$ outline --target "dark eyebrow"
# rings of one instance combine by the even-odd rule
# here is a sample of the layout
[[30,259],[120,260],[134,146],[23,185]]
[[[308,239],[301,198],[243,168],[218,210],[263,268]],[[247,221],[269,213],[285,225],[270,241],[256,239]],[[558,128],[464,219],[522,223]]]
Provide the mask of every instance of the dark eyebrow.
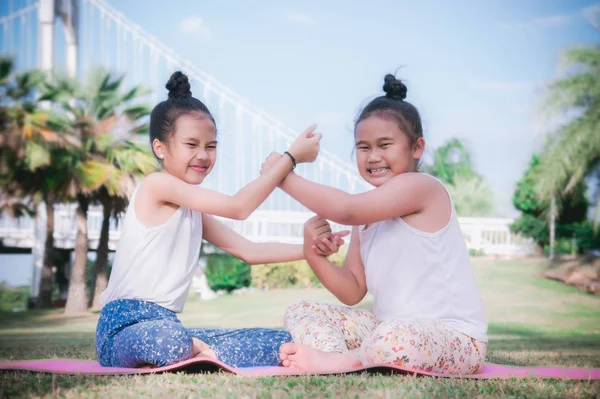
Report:
[[188,138],[184,138],[184,141],[190,141],[196,143],[200,142],[195,138],[191,137],[186,137]]
[[216,140],[215,140],[208,142],[207,145],[215,145],[219,142]]
[[358,142],[357,143],[356,141],[355,146],[363,145],[367,145],[369,144],[365,141],[360,141]]

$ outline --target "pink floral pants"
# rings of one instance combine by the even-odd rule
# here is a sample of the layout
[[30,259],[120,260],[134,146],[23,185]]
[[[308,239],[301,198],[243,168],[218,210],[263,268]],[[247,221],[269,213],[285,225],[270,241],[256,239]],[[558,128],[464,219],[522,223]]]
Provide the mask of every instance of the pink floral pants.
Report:
[[487,344],[457,331],[441,322],[425,320],[403,321],[390,321],[378,322],[371,312],[351,307],[324,304],[308,301],[299,301],[287,308],[284,317],[284,326],[291,334],[294,342],[301,343],[322,351],[346,353],[358,357],[364,365],[383,363],[389,363],[410,369],[458,375],[475,374],[484,363]]

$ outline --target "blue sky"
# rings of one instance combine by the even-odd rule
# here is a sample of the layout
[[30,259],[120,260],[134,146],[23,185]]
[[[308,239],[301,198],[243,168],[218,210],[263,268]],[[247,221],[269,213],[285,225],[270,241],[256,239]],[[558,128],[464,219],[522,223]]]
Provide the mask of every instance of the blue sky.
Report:
[[109,0],[112,5],[176,52],[293,128],[299,130],[316,121],[324,135],[323,146],[349,160],[352,147],[352,121],[361,105],[379,93],[384,74],[398,70],[397,76],[405,79],[409,91],[407,99],[420,109],[430,150],[452,136],[464,139],[472,152],[477,170],[487,178],[495,192],[498,215],[514,216],[510,200],[515,182],[520,178],[532,153],[540,147],[545,131],[536,111],[540,102],[543,85],[558,76],[557,64],[560,50],[575,44],[600,42],[600,36],[585,16],[600,8],[590,1],[422,1],[375,1],[367,2],[325,1],[283,2],[279,1],[242,2],[238,1],[201,2],[190,0],[179,0],[167,6],[160,0],[146,0],[142,11],[137,0]]

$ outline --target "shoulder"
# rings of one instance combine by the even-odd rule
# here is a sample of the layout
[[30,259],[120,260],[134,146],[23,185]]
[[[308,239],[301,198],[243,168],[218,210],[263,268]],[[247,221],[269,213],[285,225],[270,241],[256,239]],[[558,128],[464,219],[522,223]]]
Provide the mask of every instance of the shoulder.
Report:
[[445,186],[435,177],[424,173],[416,172],[409,172],[400,174],[392,178],[382,186],[393,186],[399,189],[406,190],[411,193],[420,193],[424,194],[426,193],[445,192],[446,190]]
[[164,193],[170,193],[174,191],[180,191],[182,187],[180,186],[188,186],[187,183],[168,173],[164,172],[154,172],[145,177],[140,185],[139,191],[147,195],[151,195],[155,198],[162,198]]
[[154,188],[158,186],[162,186],[161,187],[170,183],[177,179],[171,175],[167,173],[163,172],[155,172],[148,175],[142,180],[141,187],[145,187],[146,189],[150,188]]
[[136,203],[152,203],[161,204],[165,202],[162,194],[171,191],[176,190],[176,185],[178,179],[167,173],[163,172],[155,172],[146,176],[141,182],[138,187],[136,198]]

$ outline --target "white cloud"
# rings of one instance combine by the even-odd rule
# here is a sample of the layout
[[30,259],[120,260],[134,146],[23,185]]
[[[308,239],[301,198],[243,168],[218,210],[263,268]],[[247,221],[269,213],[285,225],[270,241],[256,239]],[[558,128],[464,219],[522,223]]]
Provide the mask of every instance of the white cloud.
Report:
[[290,21],[293,22],[297,23],[310,25],[315,24],[315,19],[310,16],[309,15],[293,11],[289,11],[285,13],[285,18]]
[[535,89],[538,85],[532,82],[522,82],[516,81],[512,82],[508,81],[473,81],[470,86],[476,89],[490,91],[506,93],[512,93],[527,90]]
[[547,28],[550,28],[562,26],[570,24],[574,20],[574,16],[569,14],[556,14],[558,15],[553,15],[538,17],[526,21],[516,22],[505,22],[500,24],[499,27],[504,30],[511,31],[518,31],[522,30],[529,31],[535,31]]
[[208,27],[200,16],[190,16],[183,19],[180,25],[180,31],[184,34],[201,38],[207,40],[211,39],[212,35],[210,28]]

